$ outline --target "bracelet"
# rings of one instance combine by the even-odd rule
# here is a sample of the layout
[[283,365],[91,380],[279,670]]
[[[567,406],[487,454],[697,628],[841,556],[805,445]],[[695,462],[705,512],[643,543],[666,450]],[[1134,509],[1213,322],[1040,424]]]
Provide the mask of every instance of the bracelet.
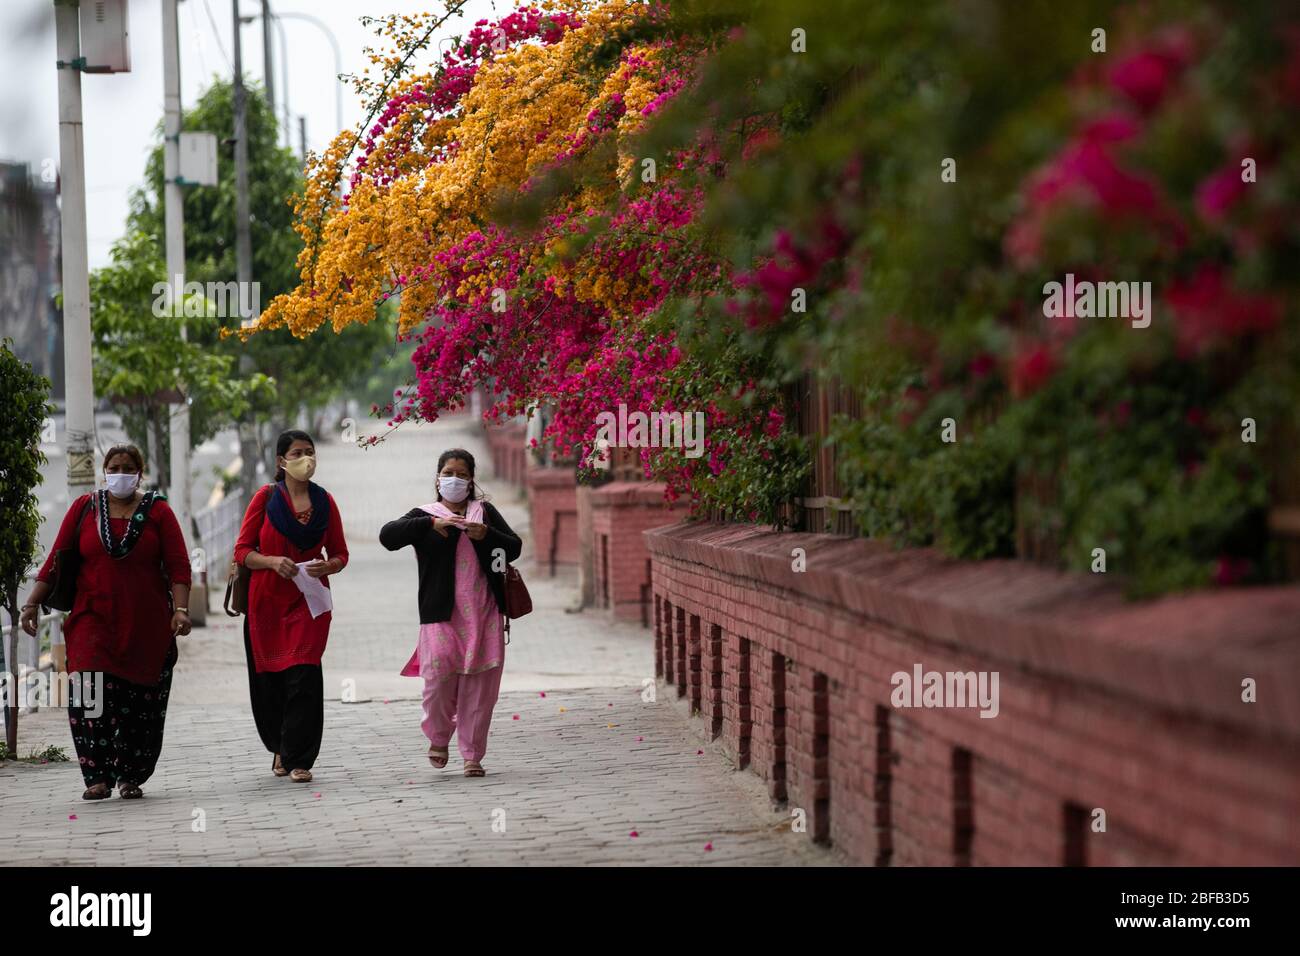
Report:
[[25,610],[31,608],[39,608],[41,605],[38,603],[30,603],[22,605],[21,610]]
[[184,612],[188,617],[189,613],[188,608],[184,607],[176,607],[173,612]]

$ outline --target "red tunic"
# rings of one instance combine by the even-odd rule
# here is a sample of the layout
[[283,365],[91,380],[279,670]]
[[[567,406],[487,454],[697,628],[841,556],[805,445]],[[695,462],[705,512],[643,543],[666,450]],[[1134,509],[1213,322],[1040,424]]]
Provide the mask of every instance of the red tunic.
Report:
[[[319,665],[327,642],[332,613],[327,611],[313,620],[305,598],[294,581],[268,569],[256,569],[251,572],[248,607],[249,634],[256,672],[278,672],[299,664]],[[328,527],[320,542],[311,550],[301,550],[277,530],[266,516],[266,504],[269,494],[278,490],[278,485],[271,485],[255,494],[245,514],[234,552],[234,560],[241,565],[251,551],[256,550],[266,556],[286,556],[296,564],[323,557],[338,558],[344,568],[349,558],[339,512],[333,497],[328,495],[331,507]],[[328,586],[328,577],[321,579]]]
[[[157,685],[173,638],[168,596],[172,584],[191,584],[191,570],[185,542],[174,513],[163,499],[154,501],[137,542],[125,557],[114,559],[106,552],[99,536],[96,511],[92,508],[81,523],[77,544],[82,558],[74,604],[64,624],[69,670],[80,672],[104,671],[138,684]],[[56,551],[72,545],[74,532],[84,504],[92,495],[83,495],[71,504],[37,580],[50,581]],[[125,534],[130,519],[110,518],[110,526],[115,539]]]

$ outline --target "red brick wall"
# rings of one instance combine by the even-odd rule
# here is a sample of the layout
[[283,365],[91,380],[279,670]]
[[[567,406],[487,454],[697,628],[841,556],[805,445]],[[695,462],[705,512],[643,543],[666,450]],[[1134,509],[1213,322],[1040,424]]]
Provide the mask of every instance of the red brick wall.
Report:
[[578,540],[578,580],[581,607],[595,607],[595,571],[594,564],[595,544],[592,529],[592,518],[591,495],[594,490],[590,484],[578,486],[576,497]]
[[518,485],[525,484],[527,465],[525,443],[525,425],[520,422],[511,421],[504,424],[485,424],[485,436],[487,443],[495,477],[499,480]]
[[652,624],[653,606],[650,589],[649,557],[643,537],[645,530],[680,521],[685,515],[685,507],[667,505],[663,497],[664,486],[658,483],[614,481],[591,492],[595,607],[608,608],[615,619]]
[[[828,839],[862,863],[920,865],[1056,865],[1068,859],[1093,865],[1295,865],[1300,862],[1300,681],[1300,587],[1224,590],[1129,604],[1103,576],[1068,575],[1012,561],[955,562],[927,550],[895,552],[873,542],[730,525],[680,524],[645,534],[653,565],[657,672],[666,678],[664,692],[701,700],[700,712],[738,763],[762,777],[773,796],[806,813],[808,835]],[[891,675],[919,664],[927,671],[998,671],[999,715],[981,719],[977,709],[893,707]],[[721,661],[716,704],[708,695],[715,669],[709,643],[717,632]],[[1241,681],[1258,681],[1258,703],[1242,702]],[[792,548],[805,549],[807,570],[792,571]],[[1094,807],[1105,810],[1105,833],[1091,830]]]
[[552,566],[575,567],[579,560],[579,550],[576,476],[572,468],[534,468],[527,471],[527,483],[531,516],[531,534],[537,567],[551,573]]

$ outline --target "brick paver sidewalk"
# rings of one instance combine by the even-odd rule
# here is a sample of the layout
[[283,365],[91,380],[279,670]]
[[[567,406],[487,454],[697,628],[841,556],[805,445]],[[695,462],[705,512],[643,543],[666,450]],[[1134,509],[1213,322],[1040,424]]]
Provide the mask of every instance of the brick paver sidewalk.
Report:
[[[8,864],[570,864],[835,864],[839,857],[791,830],[787,814],[773,809],[756,777],[733,770],[670,690],[643,702],[643,681],[653,676],[652,637],[640,627],[612,624],[599,612],[567,613],[577,591],[572,577],[547,581],[523,561],[536,611],[515,625],[486,758],[487,778],[465,779],[454,744],[449,768],[435,772],[425,759],[417,679],[396,676],[415,646],[415,561],[408,552],[389,554],[376,541],[382,522],[430,499],[436,454],[446,446],[464,446],[480,458],[480,474],[491,474],[478,428],[465,417],[399,431],[374,450],[321,442],[317,478],[339,501],[351,550],[351,566],[333,580],[336,610],[324,666],[327,699],[324,744],[311,785],[273,777],[250,716],[239,624],[218,613],[182,643],[162,758],[141,802],[85,802],[76,764],[0,764],[0,832],[6,839]],[[48,709],[21,721],[20,749],[56,744],[73,754],[64,712]],[[527,515],[515,489],[484,479],[483,484],[527,543]]]

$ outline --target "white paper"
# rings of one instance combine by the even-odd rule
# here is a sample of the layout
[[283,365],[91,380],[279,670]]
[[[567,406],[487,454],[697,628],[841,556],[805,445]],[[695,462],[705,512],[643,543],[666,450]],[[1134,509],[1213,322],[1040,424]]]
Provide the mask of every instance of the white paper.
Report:
[[332,598],[330,589],[324,584],[322,579],[312,577],[306,573],[306,567],[310,562],[303,562],[296,565],[300,572],[293,578],[299,589],[304,595],[313,619],[328,611],[332,611]]

